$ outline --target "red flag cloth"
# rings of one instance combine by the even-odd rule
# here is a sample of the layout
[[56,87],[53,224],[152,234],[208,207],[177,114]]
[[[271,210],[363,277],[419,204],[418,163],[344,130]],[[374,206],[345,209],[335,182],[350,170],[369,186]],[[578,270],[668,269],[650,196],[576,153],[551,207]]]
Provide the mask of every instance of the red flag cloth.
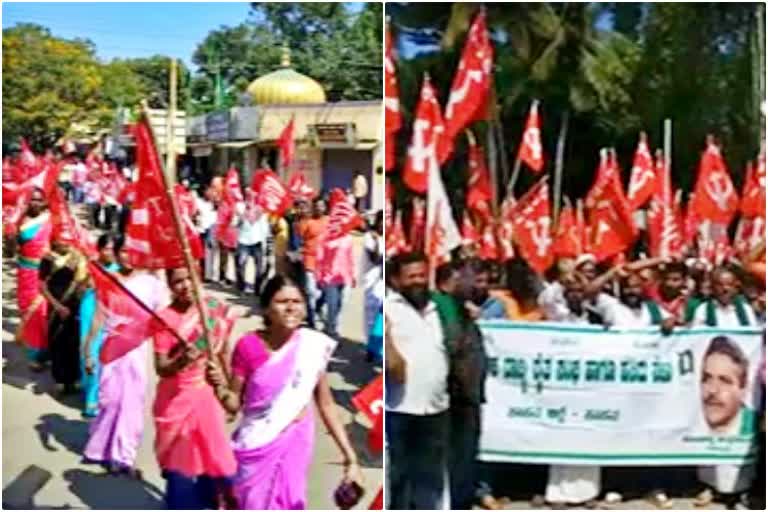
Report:
[[425,248],[424,243],[425,243],[427,219],[426,218],[426,204],[424,200],[417,197],[413,197],[412,205],[413,205],[410,222],[410,230],[408,238],[410,247],[412,251],[423,251]]
[[387,25],[385,44],[385,96],[384,100],[385,110],[385,170],[388,172],[394,169],[396,161],[396,148],[395,150],[396,139],[395,134],[401,128],[402,120],[400,110],[398,85],[396,75],[394,50],[391,38],[391,33]]
[[18,164],[23,172],[24,174],[24,179],[28,179],[39,172],[41,167],[37,157],[31,149],[23,137],[20,142],[20,151]]
[[130,204],[131,204],[135,201],[136,193],[136,187],[135,183],[131,181],[127,181],[125,185],[122,189],[118,197],[119,203],[124,206]]
[[420,194],[426,193],[428,182],[428,173],[431,159],[435,158],[436,151],[444,132],[444,125],[440,108],[435,92],[428,77],[425,77],[423,83],[414,121],[412,138],[402,176],[403,181],[409,189]]
[[719,148],[714,142],[710,140],[701,158],[697,180],[694,190],[695,196],[693,206],[699,216],[703,219],[710,220],[717,223],[729,224],[739,207],[739,199],[732,182]]
[[394,221],[394,193],[391,181],[387,178],[385,188],[385,207],[384,214],[385,230],[389,230],[392,226]]
[[100,360],[104,365],[115,360],[139,346],[148,338],[165,329],[173,330],[120,283],[117,277],[104,270],[101,266],[93,262],[89,262],[89,268],[94,284],[99,311],[103,312],[107,335],[104,340],[100,354]]
[[521,255],[536,272],[543,274],[554,262],[554,253],[552,249],[553,241],[550,232],[551,223],[548,186],[546,176],[521,198],[516,207],[513,221],[515,234],[515,240]]
[[378,375],[375,379],[370,382],[356,394],[351,399],[353,405],[369,419],[373,424],[383,412],[383,380],[382,375]]
[[491,222],[486,222],[483,228],[478,249],[478,257],[481,259],[495,261],[499,259],[499,252],[496,238],[496,234],[494,224]]
[[583,253],[583,234],[580,230],[576,219],[576,215],[571,205],[566,205],[560,215],[554,243],[554,251],[557,257],[571,258],[575,258]]
[[49,199],[49,209],[51,214],[52,234],[53,239],[59,238],[71,243],[76,249],[85,255],[90,258],[94,258],[98,255],[98,251],[96,243],[92,234],[77,222],[64,198],[62,189],[56,188]]
[[534,172],[539,173],[543,170],[544,164],[544,158],[543,149],[541,141],[540,124],[538,109],[538,102],[534,101],[531,106],[530,109],[518,154],[518,158],[528,166]]
[[514,226],[512,221],[503,217],[499,222],[496,229],[498,244],[498,258],[501,263],[507,262],[515,257],[514,244],[513,246]]
[[611,157],[606,149],[600,149],[600,159],[594,183],[588,192],[585,200],[586,206],[588,210],[594,208],[597,202],[602,196],[607,188],[616,187],[621,191],[622,187],[618,171],[618,167],[614,165],[615,159]]
[[242,202],[244,198],[237,169],[231,167],[226,174],[224,188],[224,201],[232,203]]
[[683,232],[684,244],[688,247],[694,247],[696,240],[697,240],[699,228],[701,224],[701,220],[693,207],[695,194],[691,194],[686,208],[683,226]]
[[629,183],[628,194],[628,200],[633,211],[643,206],[653,195],[656,190],[657,186],[656,174],[654,168],[653,160],[649,150],[645,134],[641,135],[635,155]]
[[492,81],[493,51],[487,31],[485,14],[482,9],[476,17],[469,30],[457,71],[454,78],[445,111],[445,135],[441,138],[438,148],[438,161],[442,164],[448,159],[453,151],[454,139],[467,125],[476,120],[480,120],[485,116],[489,93]]
[[467,185],[468,189],[466,200],[466,206],[487,219],[490,213],[489,205],[492,198],[492,187],[489,172],[486,165],[482,149],[479,145],[473,143],[470,138],[469,155],[469,177]]
[[375,498],[373,502],[369,505],[369,510],[382,510],[383,508],[383,489],[380,489]]
[[256,172],[253,177],[251,187],[256,194],[256,199],[257,205],[267,212],[281,217],[289,209],[293,202],[289,191],[280,180],[276,173],[268,169],[264,169]]
[[288,188],[294,200],[311,200],[317,196],[317,192],[310,187],[307,182],[304,173],[300,171],[294,171],[290,177],[288,183]]
[[292,117],[290,121],[282,131],[276,143],[276,144],[280,149],[282,168],[288,168],[293,161],[295,149],[294,134],[294,118]]
[[386,235],[385,246],[387,258],[391,258],[398,254],[410,251],[410,247],[406,238],[402,223],[402,210],[395,213],[395,219],[391,229],[386,229]]
[[331,240],[342,237],[363,224],[363,219],[353,205],[349,201],[346,194],[343,190],[337,188],[332,190],[329,196],[329,220],[327,226],[327,240]]
[[467,211],[465,211],[463,217],[462,227],[461,231],[462,239],[463,244],[469,245],[473,245],[478,244],[480,240],[480,236],[477,231]]
[[629,204],[620,186],[615,183],[604,188],[600,196],[596,198],[595,206],[590,210],[590,246],[597,261],[601,262],[628,249],[635,240],[637,233]]
[[757,167],[749,166],[743,189],[741,204],[741,211],[743,215],[751,217],[760,216],[765,217],[766,213],[766,168],[764,154],[758,160]]
[[[164,189],[161,164],[146,119],[135,124],[134,135],[136,143],[136,161],[139,171],[139,176],[136,184],[136,200],[131,209],[129,222],[126,228],[125,248],[134,267],[153,269],[182,267],[186,264],[182,249],[182,245],[177,235],[172,210],[172,204]],[[195,230],[188,226],[184,226],[193,258],[197,261],[203,257],[203,249],[200,239]]]

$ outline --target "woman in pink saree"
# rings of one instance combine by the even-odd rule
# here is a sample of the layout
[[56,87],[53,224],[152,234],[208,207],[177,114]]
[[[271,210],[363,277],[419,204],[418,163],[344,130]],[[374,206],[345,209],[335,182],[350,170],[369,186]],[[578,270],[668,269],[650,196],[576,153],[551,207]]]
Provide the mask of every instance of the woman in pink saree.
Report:
[[48,336],[48,311],[47,302],[41,292],[41,283],[39,277],[39,269],[42,258],[48,252],[52,226],[49,213],[44,211],[45,205],[43,190],[36,188],[31,193],[27,211],[20,223],[18,231],[17,290],[18,307],[21,320],[16,332],[16,340],[26,347],[31,369],[35,371],[42,371],[42,363],[47,360]]
[[[173,510],[188,510],[217,509],[226,499],[230,479],[235,473],[237,465],[228,439],[225,414],[205,376],[205,365],[208,358],[199,314],[193,303],[190,275],[186,267],[168,271],[168,282],[173,298],[172,304],[158,314],[184,341],[180,340],[169,331],[162,331],[155,336],[154,343],[156,370],[160,378],[153,410],[156,429],[155,451],[166,485],[166,506]],[[219,355],[224,345],[224,335],[213,341],[214,352]]]
[[[141,344],[114,360],[102,366],[99,381],[98,415],[90,425],[89,438],[84,451],[84,462],[101,464],[109,473],[116,475],[123,474],[133,478],[142,479],[141,472],[134,467],[144,430],[144,416],[148,378],[149,343],[143,339]],[[130,292],[149,309],[156,310],[167,303],[167,289],[164,283],[151,273],[133,269],[124,246],[124,240],[121,236],[114,243],[114,250],[121,267],[116,275],[126,289]],[[91,345],[100,329],[104,328],[104,340],[102,348],[108,343],[111,331],[123,320],[105,313],[98,308],[89,336],[84,347],[86,373],[93,374],[95,365],[91,355]]]
[[355,452],[337,415],[326,375],[326,366],[336,346],[336,341],[316,331],[300,327],[306,315],[306,302],[297,284],[285,277],[277,275],[266,284],[261,297],[261,304],[266,328],[263,332],[247,334],[238,341],[232,357],[232,380],[229,385],[217,363],[208,362],[208,378],[215,385],[217,395],[224,408],[233,413],[242,409],[243,417],[233,436],[232,445],[238,466],[234,482],[234,491],[240,509],[306,509],[307,476],[313,453],[315,423],[312,405],[313,401],[344,459],[346,482],[363,483]]

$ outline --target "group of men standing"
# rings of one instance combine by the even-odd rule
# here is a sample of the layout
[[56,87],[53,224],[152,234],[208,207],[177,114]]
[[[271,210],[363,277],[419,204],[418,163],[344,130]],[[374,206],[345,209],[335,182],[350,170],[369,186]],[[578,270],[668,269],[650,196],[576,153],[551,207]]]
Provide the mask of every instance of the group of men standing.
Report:
[[[515,260],[506,268],[506,286],[502,285],[498,270],[493,265],[478,259],[458,260],[438,267],[431,276],[425,256],[407,252],[390,259],[386,308],[387,389],[386,400],[390,508],[435,509],[444,506],[444,482],[448,482],[451,509],[465,509],[477,505],[492,509],[501,507],[485,477],[489,474],[477,461],[488,361],[477,320],[547,321],[575,325],[595,324],[619,328],[658,328],[665,336],[677,329],[699,326],[716,328],[763,327],[765,322],[765,291],[760,280],[736,264],[708,268],[700,262],[662,258],[641,260],[601,269],[589,253],[574,260],[561,260],[549,275],[549,281],[540,278],[521,260]],[[533,500],[534,505],[596,507],[600,502],[615,503],[623,499],[613,488],[603,493],[600,466],[550,465],[546,484]],[[760,438],[762,459],[755,464],[703,466],[697,472],[700,485],[693,499],[695,506],[706,506],[717,499],[733,506],[746,506],[764,487],[754,473],[764,462],[764,432]],[[712,426],[727,416],[724,381],[745,382],[744,375],[719,375],[743,362],[737,351],[716,349],[723,371],[706,369],[701,383],[705,417]],[[643,469],[648,501],[662,510],[674,506],[664,487],[664,467]]]

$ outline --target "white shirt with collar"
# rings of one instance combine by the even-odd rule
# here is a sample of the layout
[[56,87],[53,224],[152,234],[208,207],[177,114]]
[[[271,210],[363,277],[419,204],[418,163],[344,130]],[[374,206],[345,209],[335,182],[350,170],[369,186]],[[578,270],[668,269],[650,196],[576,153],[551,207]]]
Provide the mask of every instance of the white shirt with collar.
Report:
[[405,384],[400,384],[391,379],[386,379],[386,411],[422,416],[441,413],[449,408],[449,397],[447,389],[448,369],[448,357],[444,343],[442,328],[435,304],[431,300],[423,312],[419,312],[399,293],[388,290],[385,300],[389,331],[392,341],[404,359],[406,367]]
[[253,245],[261,243],[263,248],[265,246],[270,233],[270,227],[267,214],[262,211],[253,222],[249,221],[246,215],[246,207],[245,203],[241,202],[236,205],[235,215],[233,221],[238,227],[238,243],[245,245]]
[[[715,315],[717,322],[717,326],[726,328],[735,327],[741,327],[738,316],[736,307],[733,303],[723,307],[718,301],[713,299],[715,307]],[[707,326],[707,302],[704,302],[696,308],[692,322],[693,326]],[[754,313],[748,303],[744,307],[749,325],[754,326],[758,325]]]
[[555,281],[546,285],[537,298],[537,303],[542,309],[548,321],[576,324],[589,324],[588,315],[585,307],[580,316],[570,310],[564,297],[564,288],[559,282]]
[[[620,328],[639,328],[653,326],[653,319],[645,303],[642,303],[640,308],[633,309],[623,303],[617,298],[605,293],[599,293],[593,307],[602,317],[608,326]],[[662,320],[670,317],[669,313],[660,307],[659,310]]]

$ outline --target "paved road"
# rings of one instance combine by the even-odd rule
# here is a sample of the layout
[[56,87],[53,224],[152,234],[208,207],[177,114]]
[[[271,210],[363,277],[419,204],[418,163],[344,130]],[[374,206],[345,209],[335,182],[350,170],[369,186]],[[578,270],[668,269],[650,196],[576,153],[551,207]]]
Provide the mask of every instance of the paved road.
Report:
[[[52,395],[53,381],[48,373],[34,374],[29,371],[21,349],[13,341],[13,333],[18,322],[15,294],[15,272],[11,261],[3,261],[2,283],[3,413],[3,508],[48,509],[88,508],[93,509],[163,509],[162,495],[164,486],[153,452],[154,430],[150,407],[156,380],[152,378],[145,415],[145,432],[136,463],[146,478],[142,483],[104,475],[100,468],[80,463],[82,450],[87,439],[88,423],[81,418],[79,398],[58,399]],[[382,484],[382,458],[367,451],[368,422],[349,403],[354,392],[371,380],[378,370],[366,362],[362,342],[362,290],[356,289],[351,291],[342,313],[339,332],[345,337],[340,343],[329,366],[329,378],[342,420],[360,456],[368,491],[360,505],[365,508]],[[332,493],[342,476],[339,451],[318,419],[314,459],[309,476],[309,509],[334,509]],[[217,287],[208,290],[249,310],[255,299],[236,296]],[[232,339],[256,327],[260,321],[256,316],[249,316],[236,322]]]

